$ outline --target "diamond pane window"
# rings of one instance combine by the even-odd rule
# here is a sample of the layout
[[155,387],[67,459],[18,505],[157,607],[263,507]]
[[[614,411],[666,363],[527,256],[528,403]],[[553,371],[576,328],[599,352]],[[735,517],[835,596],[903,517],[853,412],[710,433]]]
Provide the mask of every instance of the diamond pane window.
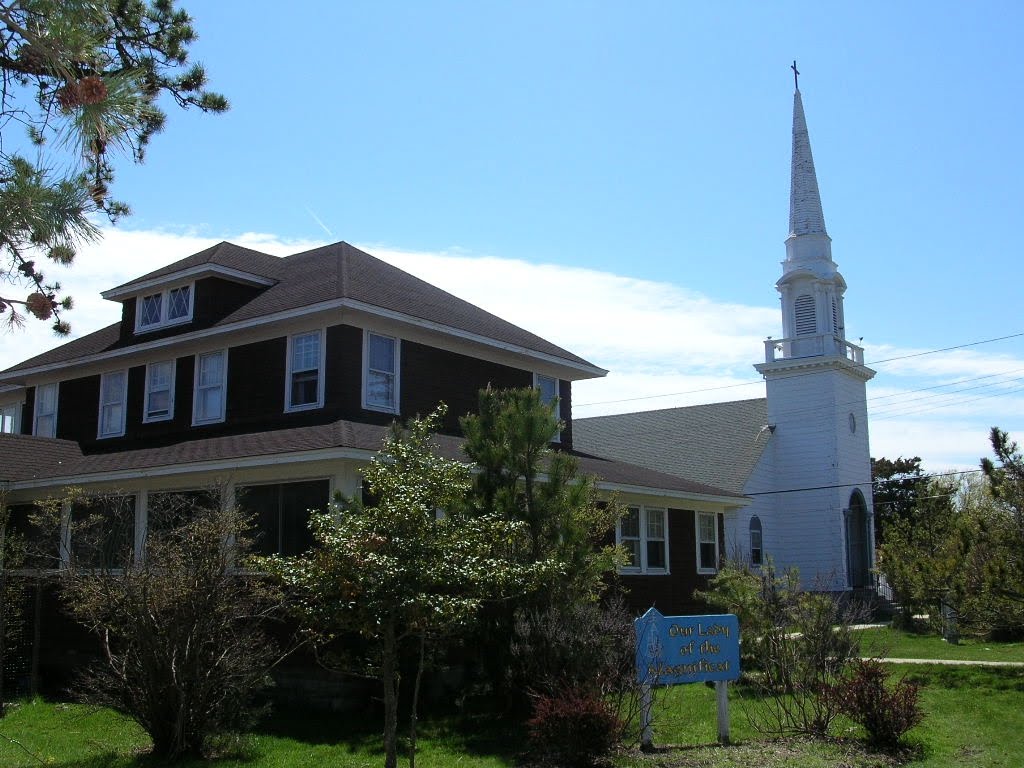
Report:
[[168,320],[173,320],[187,317],[190,311],[191,285],[169,290],[168,315]]
[[163,294],[157,294],[148,296],[142,298],[139,324],[143,327],[146,327],[160,324],[162,319]]
[[192,319],[193,297],[193,284],[168,289],[157,293],[138,297],[137,305],[136,331],[148,331],[171,325],[181,324]]

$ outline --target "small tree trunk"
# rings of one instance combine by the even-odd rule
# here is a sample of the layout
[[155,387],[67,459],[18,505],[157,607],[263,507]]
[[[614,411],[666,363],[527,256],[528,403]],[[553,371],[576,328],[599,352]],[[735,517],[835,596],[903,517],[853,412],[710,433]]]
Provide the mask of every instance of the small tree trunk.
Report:
[[[6,593],[6,573],[3,567],[3,554],[4,538],[2,529],[0,529],[0,717],[4,717],[5,711],[4,707],[5,691],[4,684],[5,680],[4,673],[6,658],[6,618],[8,597]],[[0,525],[4,521],[0,520]]]
[[39,669],[41,634],[43,581],[41,576],[35,579],[34,588],[33,633],[30,668],[30,697],[34,699],[38,695],[39,681]]
[[415,768],[415,763],[417,743],[418,704],[421,682],[425,661],[426,633],[420,634],[420,643],[419,656],[412,698],[410,718],[410,727],[409,764],[410,768]]
[[397,768],[397,716],[399,683],[398,662],[398,649],[393,620],[390,620],[385,627],[382,645],[381,679],[384,690],[384,701],[385,719],[384,728],[385,768]]

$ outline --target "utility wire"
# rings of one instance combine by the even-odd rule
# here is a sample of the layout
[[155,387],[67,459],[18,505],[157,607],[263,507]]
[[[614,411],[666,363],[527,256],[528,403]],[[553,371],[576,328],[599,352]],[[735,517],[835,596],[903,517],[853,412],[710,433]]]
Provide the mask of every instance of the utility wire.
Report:
[[[587,403],[574,403],[574,407],[582,408],[603,405],[639,401],[707,392],[763,384],[763,378],[740,383],[675,392],[591,402]],[[864,364],[867,366],[873,366],[945,352],[1022,337],[1024,337],[1024,331],[1004,336],[969,342],[952,346],[872,361]],[[812,372],[793,375],[794,377],[816,375]]]

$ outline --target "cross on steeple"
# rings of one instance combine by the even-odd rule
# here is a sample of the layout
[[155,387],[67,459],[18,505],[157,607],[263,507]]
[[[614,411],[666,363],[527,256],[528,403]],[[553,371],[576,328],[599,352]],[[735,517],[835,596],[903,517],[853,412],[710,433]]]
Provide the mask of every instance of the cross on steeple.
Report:
[[796,64],[796,60],[794,60],[791,68],[794,72],[794,80],[795,90],[799,90],[798,82],[799,72]]

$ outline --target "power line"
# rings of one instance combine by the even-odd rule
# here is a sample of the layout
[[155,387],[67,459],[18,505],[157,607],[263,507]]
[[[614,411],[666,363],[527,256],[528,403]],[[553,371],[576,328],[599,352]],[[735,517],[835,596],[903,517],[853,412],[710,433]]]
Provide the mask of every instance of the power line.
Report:
[[[581,408],[627,402],[631,402],[670,397],[749,386],[759,385],[763,383],[763,378],[747,382],[668,393],[663,393],[602,401],[596,401],[588,403],[574,403],[574,407]],[[957,345],[867,362],[865,366],[873,366],[945,352],[1022,337],[1024,337],[1024,331],[1013,334],[965,343]],[[793,375],[792,377],[816,375],[812,372]]]
[[[860,487],[866,483],[843,483],[802,488],[786,489],[745,493],[746,496],[761,496],[774,495],[786,493],[796,493],[810,491]],[[952,471],[924,474],[914,477],[915,480],[929,480],[941,477],[950,477],[978,473],[984,471],[979,468],[970,470]],[[867,484],[874,485],[874,480]]]

